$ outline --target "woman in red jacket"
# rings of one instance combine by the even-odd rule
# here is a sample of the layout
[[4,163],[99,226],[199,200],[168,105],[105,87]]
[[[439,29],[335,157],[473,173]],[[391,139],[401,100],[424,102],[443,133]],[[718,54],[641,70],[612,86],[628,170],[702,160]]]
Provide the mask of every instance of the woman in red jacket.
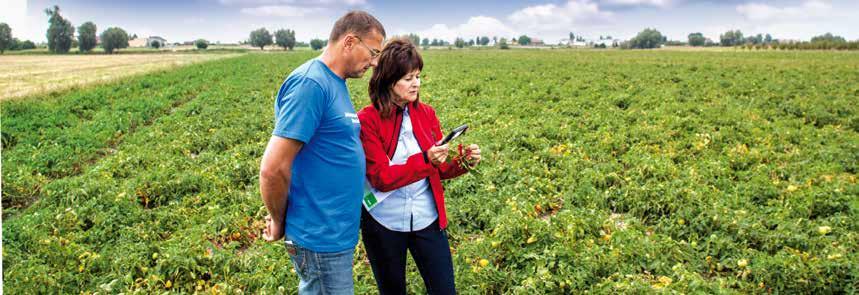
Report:
[[372,105],[364,108],[358,114],[361,125],[361,140],[365,151],[368,192],[364,199],[361,224],[363,241],[379,290],[381,294],[405,294],[406,251],[411,252],[429,294],[456,294],[450,249],[446,233],[447,220],[444,202],[444,192],[441,180],[461,176],[480,161],[480,148],[474,143],[464,149],[465,159],[457,157],[448,162],[448,145],[435,145],[443,136],[437,116],[431,107],[419,101],[420,79],[423,61],[415,46],[405,39],[394,39],[385,46],[370,81],[369,90]]

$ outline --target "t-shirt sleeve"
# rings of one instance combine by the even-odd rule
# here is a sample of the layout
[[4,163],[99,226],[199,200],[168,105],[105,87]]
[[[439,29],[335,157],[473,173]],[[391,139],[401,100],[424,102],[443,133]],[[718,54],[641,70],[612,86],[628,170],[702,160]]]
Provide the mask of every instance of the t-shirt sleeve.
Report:
[[273,135],[285,138],[289,138],[301,141],[306,144],[314,134],[321,122],[328,103],[320,85],[316,82],[310,79],[304,79],[290,91],[284,92],[283,96],[278,98],[279,102],[275,114],[276,117]]

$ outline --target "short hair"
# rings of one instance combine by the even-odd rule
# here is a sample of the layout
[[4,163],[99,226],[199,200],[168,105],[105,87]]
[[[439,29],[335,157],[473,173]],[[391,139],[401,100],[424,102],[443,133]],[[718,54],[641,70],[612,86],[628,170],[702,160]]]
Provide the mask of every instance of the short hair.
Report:
[[382,51],[377,65],[374,70],[369,83],[368,90],[372,105],[379,111],[381,117],[387,117],[395,108],[393,101],[393,95],[391,87],[405,75],[416,70],[422,70],[423,66],[423,60],[416,47],[409,39],[403,38],[394,38],[387,43]]
[[329,43],[336,43],[345,33],[354,33],[362,37],[367,35],[374,30],[380,34],[385,38],[386,34],[384,27],[377,19],[368,13],[363,11],[351,11],[346,14],[337,20],[332,29],[329,39]]

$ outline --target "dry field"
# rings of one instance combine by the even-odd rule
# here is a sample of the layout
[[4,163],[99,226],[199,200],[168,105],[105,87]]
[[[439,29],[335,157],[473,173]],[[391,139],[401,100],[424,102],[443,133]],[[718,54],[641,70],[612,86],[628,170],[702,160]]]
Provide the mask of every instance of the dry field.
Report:
[[108,82],[124,77],[198,62],[234,56],[237,54],[122,54],[118,55],[12,55],[0,56],[0,63],[5,69],[0,75],[0,100],[27,96],[32,94],[65,89],[75,86]]

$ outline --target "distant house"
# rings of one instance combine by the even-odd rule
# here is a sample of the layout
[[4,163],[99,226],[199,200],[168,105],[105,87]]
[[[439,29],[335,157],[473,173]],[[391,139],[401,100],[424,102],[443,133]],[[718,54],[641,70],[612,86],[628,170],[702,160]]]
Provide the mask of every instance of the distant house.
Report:
[[543,40],[540,39],[535,37],[532,37],[531,40],[530,45],[538,46],[542,46],[545,45],[543,41]]
[[151,45],[155,42],[158,42],[161,46],[159,47],[164,47],[168,45],[167,40],[161,37],[157,36],[151,36],[147,38],[137,38],[129,40],[129,47],[155,47]]
[[161,37],[157,36],[150,36],[147,40],[146,45],[147,43],[147,47],[156,47],[152,45],[157,42],[158,43],[161,45],[158,47],[166,47],[164,46],[168,45],[167,40]]

